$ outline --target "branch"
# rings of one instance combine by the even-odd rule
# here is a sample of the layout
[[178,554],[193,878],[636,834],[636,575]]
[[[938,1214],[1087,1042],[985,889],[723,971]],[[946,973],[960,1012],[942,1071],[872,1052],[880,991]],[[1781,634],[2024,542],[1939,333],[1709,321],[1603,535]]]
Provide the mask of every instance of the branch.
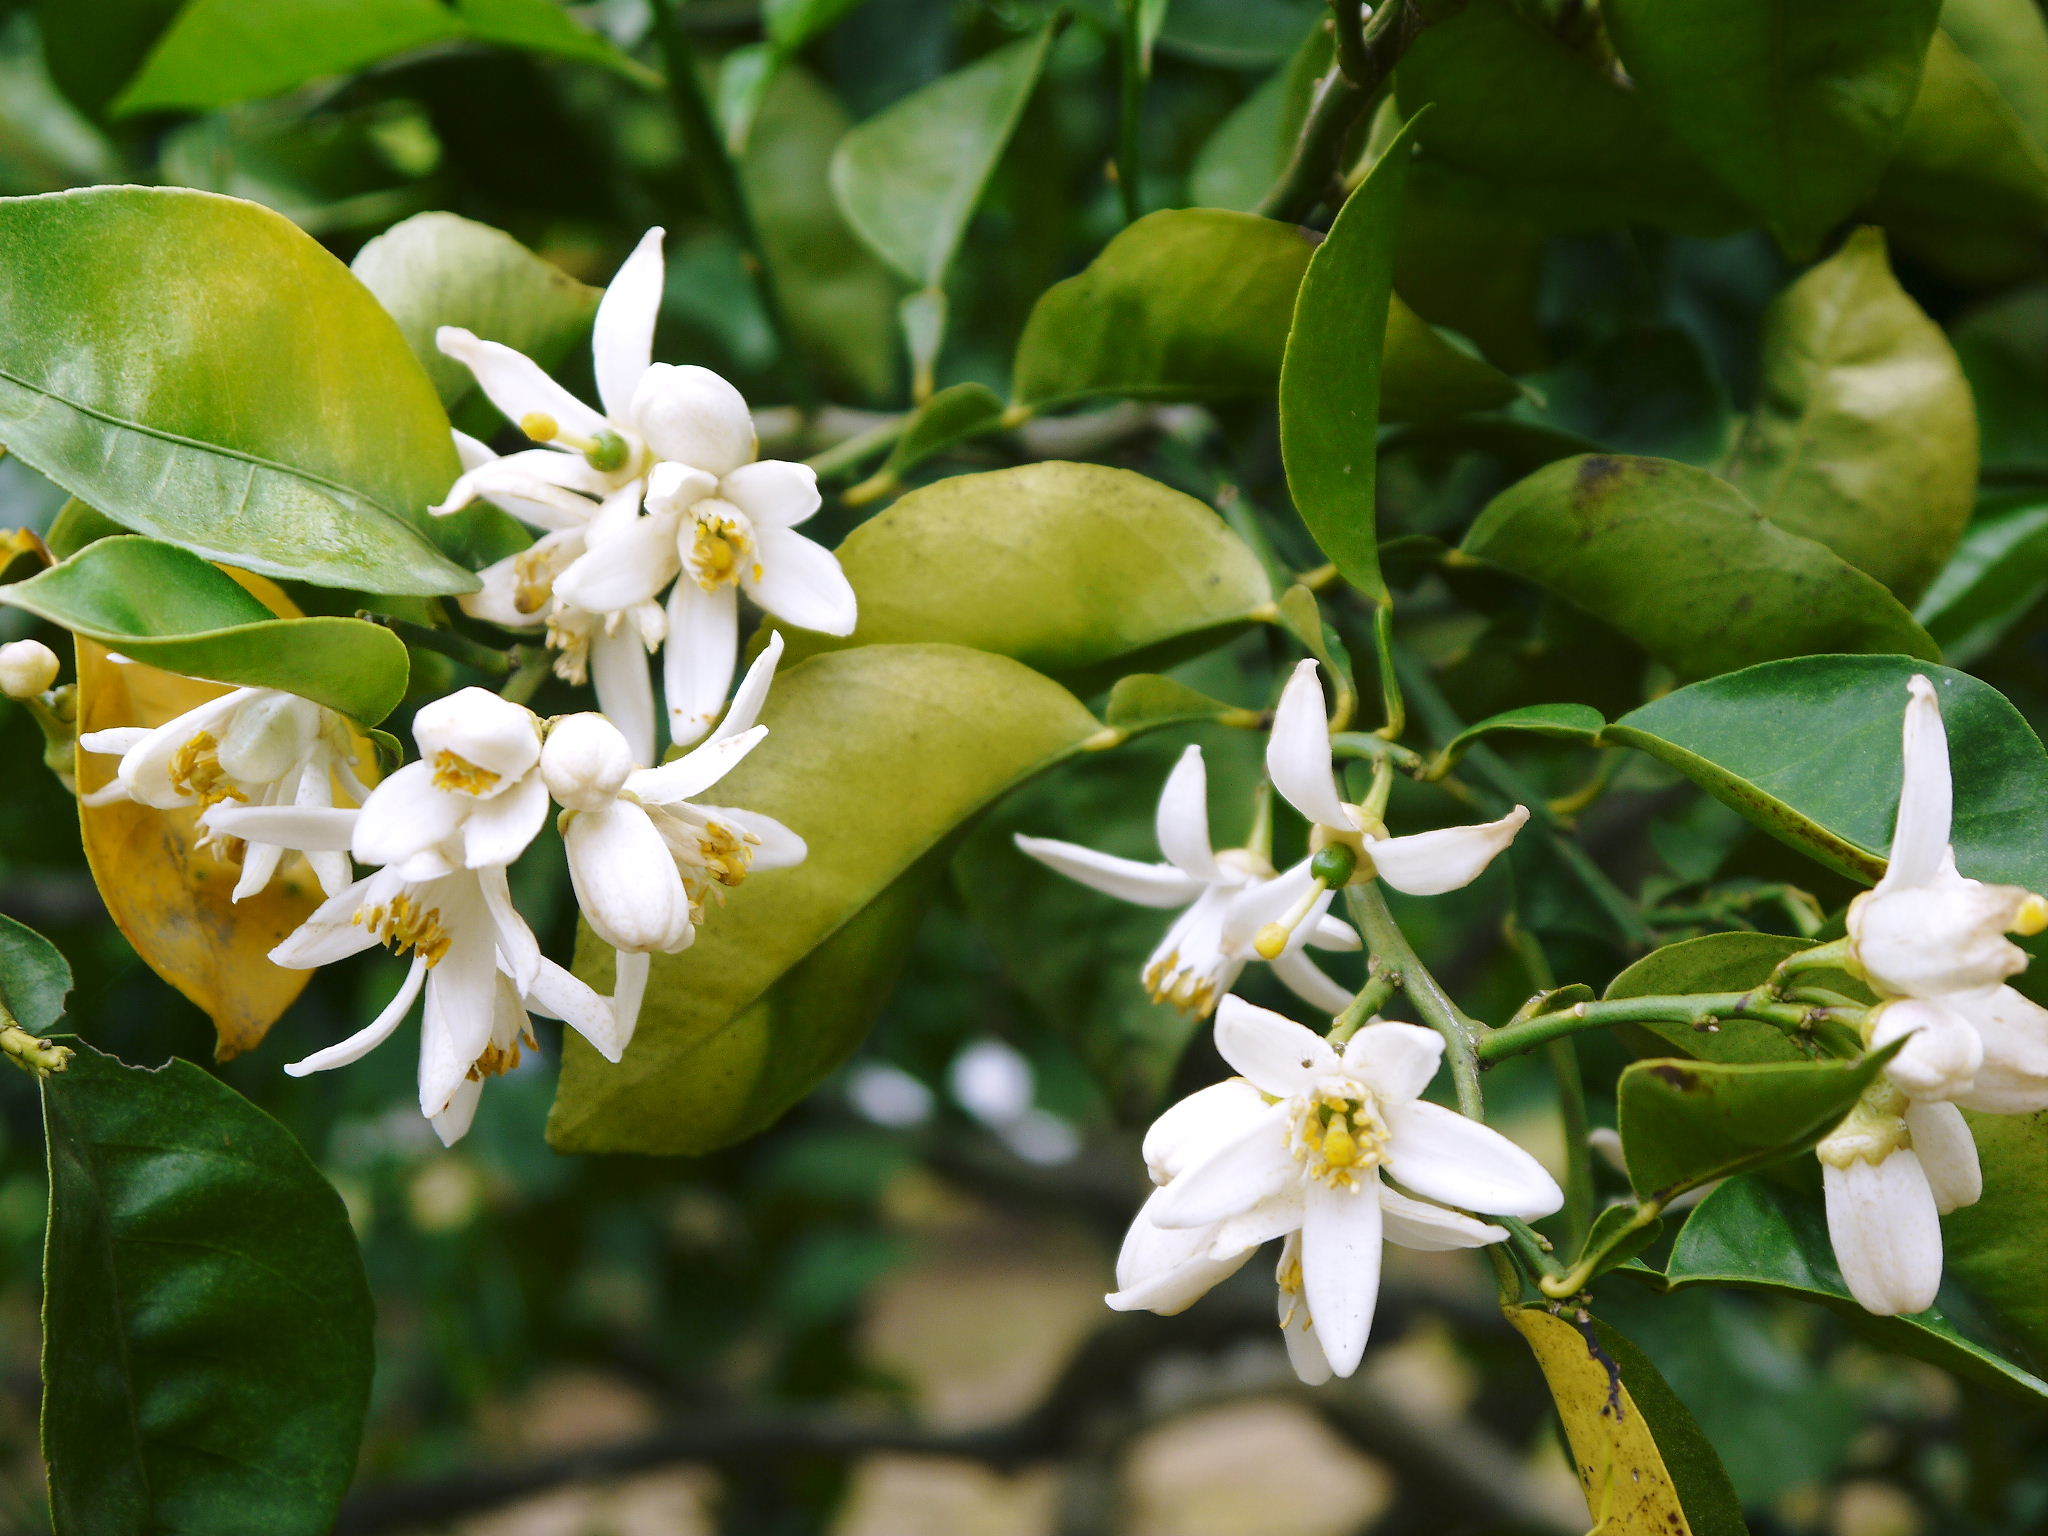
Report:
[[1262,216],[1298,223],[1324,201],[1338,181],[1345,148],[1353,132],[1383,95],[1395,66],[1426,22],[1413,0],[1384,0],[1355,46],[1359,75],[1348,73],[1340,57],[1319,84],[1301,134],[1281,178],[1255,210]]
[[1707,1029],[1725,1019],[1738,1018],[1764,1022],[1796,1036],[1812,1036],[1824,1025],[1852,1023],[1850,1015],[1864,1011],[1768,1001],[1757,991],[1650,996],[1584,1002],[1495,1030],[1477,1044],[1477,1057],[1485,1066],[1585,1030],[1627,1023],[1679,1023]]

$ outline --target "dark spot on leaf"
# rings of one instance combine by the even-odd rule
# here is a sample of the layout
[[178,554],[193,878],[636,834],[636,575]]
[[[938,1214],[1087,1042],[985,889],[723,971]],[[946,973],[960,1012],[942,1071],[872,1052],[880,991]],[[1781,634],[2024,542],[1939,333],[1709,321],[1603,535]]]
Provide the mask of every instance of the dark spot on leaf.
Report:
[[1685,1065],[1673,1062],[1654,1062],[1646,1068],[1648,1074],[1684,1092],[1698,1091],[1700,1084],[1696,1071]]

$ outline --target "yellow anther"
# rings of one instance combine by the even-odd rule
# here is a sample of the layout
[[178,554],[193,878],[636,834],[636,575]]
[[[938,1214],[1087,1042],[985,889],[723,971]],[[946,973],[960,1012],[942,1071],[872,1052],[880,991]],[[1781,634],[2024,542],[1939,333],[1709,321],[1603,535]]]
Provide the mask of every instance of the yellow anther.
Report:
[[500,783],[501,775],[471,762],[452,751],[443,750],[436,753],[432,761],[432,782],[435,788],[480,796]]
[[545,412],[531,412],[522,416],[518,423],[520,430],[532,440],[541,443],[551,442],[560,435],[560,425],[555,417]]
[[212,732],[200,731],[189,739],[174,755],[168,767],[168,776],[174,789],[208,808],[225,802],[246,803],[247,797],[221,764],[218,754],[219,744]]
[[1254,948],[1261,958],[1270,961],[1276,958],[1284,951],[1291,935],[1291,928],[1278,922],[1264,925],[1257,932],[1254,939]]
[[2048,899],[2038,894],[2029,894],[2019,905],[2011,924],[2010,931],[2024,937],[2036,935],[2048,929]]

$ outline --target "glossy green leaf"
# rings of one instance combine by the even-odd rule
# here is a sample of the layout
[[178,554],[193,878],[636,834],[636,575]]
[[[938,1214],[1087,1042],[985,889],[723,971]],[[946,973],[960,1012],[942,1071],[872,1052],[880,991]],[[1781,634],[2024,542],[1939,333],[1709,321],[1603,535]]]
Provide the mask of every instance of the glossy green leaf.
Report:
[[1020,118],[1043,67],[1052,32],[1044,28],[1032,38],[1009,45],[925,87],[857,126],[842,139],[832,159],[830,185],[846,218],[863,240],[906,279],[924,288],[941,285],[985,187]]
[[1949,1271],[1969,1299],[1978,1304],[2036,1372],[2048,1374],[2048,1265],[2044,1265],[2041,1234],[2048,1226],[2048,1117],[1968,1115],[1984,1178],[1984,1192],[1980,1200],[1943,1218]]
[[1630,638],[1683,677],[1703,677],[1779,657],[1824,652],[1890,651],[1932,656],[1937,649],[1888,591],[1819,544],[1767,522],[1738,490],[1706,471],[1664,460],[1591,454],[1547,465],[1494,498],[1466,535],[1462,552],[1539,583]]
[[[1123,230],[1084,271],[1049,288],[1033,306],[1013,363],[1013,398],[1032,407],[1103,395],[1159,400],[1212,400],[1269,396],[1277,386],[1298,289],[1315,249],[1313,237],[1296,225],[1218,209],[1181,209],[1151,213]],[[1388,420],[1426,419],[1499,405],[1516,396],[1514,381],[1418,319],[1396,296],[1390,304],[1381,367],[1381,415]]]
[[1954,840],[1959,868],[1971,877],[2048,890],[2048,846],[2037,830],[2048,823],[2048,753],[2025,720],[1996,689],[1966,674],[1899,656],[1826,656],[1778,661],[1678,690],[1623,717],[1607,728],[1606,739],[1651,753],[1782,841],[1857,879],[1874,880],[1882,871],[1901,783],[1901,731],[1908,681],[1916,672],[1932,678],[1940,698],[1955,782]]
[[1994,507],[1973,520],[1951,558],[1921,599],[1915,615],[1953,663],[1966,666],[1988,653],[2048,595],[2048,503],[2031,497],[2014,504]]
[[1104,708],[1104,720],[1111,728],[1134,734],[1167,726],[1250,716],[1258,714],[1215,698],[1170,677],[1154,674],[1133,674],[1120,679],[1112,688]]
[[340,711],[367,725],[378,723],[403,699],[409,676],[407,647],[390,630],[359,619],[335,617],[279,618],[252,594],[209,562],[176,546],[134,536],[101,538],[62,563],[25,580],[0,588],[0,602],[24,609],[131,658],[170,671],[223,683],[283,689]]
[[76,498],[70,498],[64,505],[45,533],[45,543],[58,560],[66,560],[97,540],[127,534],[126,529]]
[[791,659],[829,649],[917,641],[940,641],[1004,655],[1078,684],[1134,669],[1146,659],[1190,654],[1242,628],[1272,597],[1264,571],[1242,541],[1202,502],[1130,471],[1097,465],[1052,461],[942,480],[912,492],[850,534],[836,553],[860,600],[859,627],[843,639],[803,632],[788,633]]
[[192,1063],[176,1059],[153,1071],[132,1067],[71,1040],[71,1063],[42,1081],[51,1199],[45,1266],[43,1441],[56,1531],[104,1536],[203,1531],[209,1536],[324,1536],[354,1471],[372,1369],[372,1302],[344,1206],[288,1130]]
[[1788,250],[1810,251],[1874,186],[1902,132],[1916,93],[1941,0],[1609,0],[1601,14],[1628,74],[1671,131],[1769,226]]
[[47,69],[61,92],[85,114],[98,119],[142,63],[186,0],[106,0],[86,7],[73,0],[36,0],[37,22]]
[[519,351],[552,373],[576,344],[587,339],[601,292],[575,279],[501,231],[451,213],[430,211],[407,219],[365,244],[350,269],[395,319],[450,416],[475,435],[488,437],[504,424],[501,416],[485,401],[469,368],[442,353],[434,340],[439,326],[458,326]]
[[1619,1085],[1619,1126],[1631,1182],[1641,1199],[1668,1200],[1705,1182],[1762,1167],[1806,1150],[1839,1124],[1897,1047],[1852,1061],[1835,1059],[1774,1063],[1661,1059],[1635,1062],[1623,1071]]
[[1003,415],[1006,405],[994,391],[979,383],[964,382],[937,391],[919,406],[908,427],[897,440],[877,474],[878,482],[892,484],[904,473],[953,444],[992,427]]
[[1953,551],[1974,506],[1978,466],[1976,418],[1970,390],[1949,340],[1894,279],[1880,231],[1866,227],[1785,291],[1765,316],[1762,389],[1727,473],[1778,526],[1821,542],[1910,601],[1920,594]]
[[[621,1065],[612,1065],[572,1040],[548,1134],[564,1151],[702,1152],[751,1134],[835,1068],[872,1018],[872,1009],[814,1011],[818,998],[853,992],[876,1003],[904,949],[910,894],[880,899],[975,812],[1015,783],[1072,752],[1101,729],[1092,715],[1061,687],[1008,658],[946,645],[872,646],[814,658],[781,674],[763,715],[769,740],[719,785],[720,802],[778,817],[807,841],[810,855],[800,867],[752,875],[708,920],[693,947],[678,956],[657,956],[638,1032]],[[595,974],[594,946],[585,946],[584,973]]]
[[[1633,326],[1570,356],[1527,381],[1535,397],[1511,406],[1513,418],[1579,441],[1575,447],[1560,442],[1537,463],[1590,449],[1679,460],[1705,468],[1717,467],[1728,454],[1734,428],[1731,407],[1713,364],[1691,333],[1677,326]],[[1511,463],[1533,469],[1526,452],[1502,455]]]
[[1656,1242],[1663,1233],[1664,1221],[1656,1218],[1637,1226],[1638,1210],[1632,1203],[1624,1201],[1607,1206],[1597,1214],[1588,1232],[1579,1256],[1599,1254],[1588,1276],[1589,1282],[1628,1262]]
[[1421,31],[1396,72],[1396,99],[1404,116],[1433,107],[1418,133],[1427,155],[1490,183],[1502,204],[1561,228],[1644,221],[1696,233],[1721,232],[1747,223],[1737,206],[1672,134],[1638,91],[1626,89],[1593,48],[1574,48],[1507,0],[1472,0]]
[[859,399],[885,399],[895,385],[899,366],[894,313],[897,286],[886,267],[856,236],[830,195],[830,168],[834,147],[847,132],[848,116],[830,91],[807,70],[793,66],[783,69],[766,90],[736,167],[777,280],[778,291],[797,342],[827,380]]
[[787,52],[794,52],[833,26],[861,4],[863,0],[763,0],[762,17],[768,39]]
[[47,938],[12,918],[0,914],[0,1001],[17,1024],[32,1034],[44,1034],[63,1016],[66,997],[73,985],[72,971],[64,956]]
[[351,73],[375,62],[435,44],[472,40],[519,47],[638,72],[637,67],[606,40],[577,24],[551,0],[312,0],[188,0],[114,105],[121,114],[167,109],[202,109],[279,94],[322,77]]
[[1587,745],[1596,744],[1606,723],[1599,711],[1582,704],[1561,703],[1524,706],[1499,713],[1467,726],[1444,745],[1439,760],[1454,764],[1470,746],[1490,735],[1502,732],[1531,735]]
[[1294,583],[1283,592],[1277,603],[1277,619],[1324,668],[1326,679],[1342,693],[1355,690],[1355,675],[1349,652],[1334,627],[1324,616],[1314,592],[1306,584]]
[[[1972,1305],[1951,1277],[1935,1307],[1916,1314],[1879,1318],[1864,1311],[1851,1297],[1834,1258],[1821,1206],[1811,1193],[1764,1178],[1738,1178],[1710,1193],[1688,1217],[1670,1256],[1665,1275],[1672,1286],[1731,1285],[1783,1294],[1822,1304],[1848,1318],[1859,1331],[1892,1348],[1950,1369],[1966,1380],[2036,1398],[2048,1397],[2048,1384],[1990,1344],[1980,1342],[1948,1315],[1953,1309],[1967,1314]],[[1951,1215],[1945,1224],[1954,1234],[1961,1212]],[[1951,1270],[1959,1246],[1951,1236]]]
[[444,410],[395,323],[342,265],[280,216],[248,202],[178,189],[101,188],[0,202],[0,443],[70,492],[126,526],[262,573],[382,593],[444,593],[474,589],[475,577],[440,554],[418,529],[459,472]]
[[1388,594],[1378,563],[1375,498],[1383,344],[1387,336],[1394,249],[1414,125],[1411,121],[1396,133],[1346,199],[1325,239],[1311,257],[1298,289],[1282,365],[1279,398],[1282,454],[1290,493],[1313,538],[1349,583],[1382,602]]
[[1540,1306],[1506,1307],[1506,1318],[1530,1345],[1556,1403],[1597,1536],[1747,1536],[1740,1503],[1711,1443],[1647,1357],[1619,1332],[1588,1315],[1573,1320]]

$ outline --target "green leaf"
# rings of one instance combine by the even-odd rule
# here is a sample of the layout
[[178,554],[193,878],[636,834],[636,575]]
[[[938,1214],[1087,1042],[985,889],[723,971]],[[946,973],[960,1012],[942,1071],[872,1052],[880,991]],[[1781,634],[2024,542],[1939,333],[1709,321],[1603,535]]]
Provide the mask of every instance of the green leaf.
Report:
[[476,577],[438,553],[418,529],[459,471],[444,411],[395,323],[333,257],[275,213],[239,200],[177,189],[111,187],[0,201],[0,443],[68,491],[124,525],[261,573],[387,594],[472,591]]
[[[777,817],[808,841],[810,855],[800,867],[751,876],[707,921],[694,946],[678,956],[657,956],[638,1032],[621,1065],[612,1066],[576,1042],[569,1045],[548,1136],[561,1151],[704,1152],[751,1134],[817,1084],[856,1044],[906,947],[916,891],[899,883],[967,819],[1011,785],[1070,754],[1101,729],[1068,692],[1013,660],[949,645],[891,645],[818,656],[781,674],[763,716],[770,740],[720,784],[722,802]],[[584,975],[600,974],[593,944],[578,956]],[[842,993],[856,996],[860,1007],[832,1003]]]
[[2035,484],[2048,475],[2048,284],[2037,283],[1999,296],[1971,309],[1952,328],[1951,337],[1974,399],[1980,428],[1982,468],[1987,476],[2002,473],[2025,475]]
[[517,350],[551,373],[588,333],[601,294],[538,256],[504,232],[448,212],[427,212],[405,220],[362,246],[350,269],[392,316],[431,381],[447,413],[475,435],[488,437],[504,423],[484,398],[470,369],[441,352],[434,338],[440,326],[458,326]]
[[[1529,386],[1542,403],[1524,399],[1511,407],[1512,419],[1580,440],[1575,446],[1558,445],[1543,458],[1553,459],[1589,449],[1675,459],[1709,469],[1720,464],[1728,453],[1733,430],[1730,406],[1714,365],[1692,334],[1675,325],[1632,326],[1577,353],[1530,379]],[[1536,467],[1518,453],[1513,473]]]
[[186,0],[104,0],[88,7],[73,0],[37,0],[37,22],[46,66],[53,81],[68,99],[90,117],[101,118],[114,97],[133,76]]
[[1884,588],[1822,546],[1765,520],[1738,490],[1706,471],[1666,460],[1588,454],[1548,465],[1496,496],[1467,533],[1462,552],[1538,583],[1623,633],[1683,677],[1703,677],[1779,657],[1824,652],[1896,651],[1933,657],[1935,645]]
[[[1934,1308],[1906,1316],[1878,1317],[1864,1311],[1850,1296],[1834,1258],[1823,1211],[1813,1196],[1766,1178],[1737,1178],[1710,1193],[1688,1217],[1673,1248],[1665,1275],[1673,1289],[1702,1285],[1730,1285],[1773,1292],[1819,1303],[1849,1319],[1858,1331],[1891,1348],[1952,1370],[1967,1381],[2035,1397],[2048,1397],[2048,1384],[1998,1350],[1971,1337],[1946,1314],[1952,1309],[1967,1311],[1971,1305],[1952,1279]],[[1961,1211],[1945,1222],[1953,1233]],[[1959,1246],[1951,1236],[1951,1267]]]
[[1445,744],[1438,761],[1447,766],[1458,761],[1469,747],[1489,735],[1500,732],[1526,734],[1589,745],[1596,744],[1606,723],[1599,711],[1583,704],[1562,703],[1524,706],[1496,714],[1466,727]]
[[1350,584],[1381,602],[1389,595],[1378,565],[1375,496],[1383,344],[1387,336],[1394,248],[1414,124],[1401,127],[1347,198],[1322,245],[1312,255],[1298,289],[1282,365],[1279,398],[1282,455],[1290,493],[1313,538]]
[[793,53],[833,26],[861,4],[864,0],[764,0],[762,8],[765,30],[770,41],[786,52]]
[[74,984],[71,969],[63,954],[45,937],[8,916],[0,915],[0,1001],[20,1027],[37,1036],[47,1031],[64,1015],[65,999]]
[[1651,753],[1780,840],[1859,880],[1873,880],[1884,870],[1902,773],[1901,734],[1908,679],[1917,673],[1932,678],[1940,698],[1955,782],[1954,840],[1959,868],[1973,878],[2048,890],[2048,846],[2038,832],[2048,821],[2048,754],[2029,725],[1997,690],[1966,674],[1899,656],[1827,656],[1778,661],[1681,689],[1626,715],[1608,727],[1605,739]]
[[1665,1201],[1711,1180],[1762,1167],[1808,1149],[1839,1124],[1896,1050],[1897,1046],[1850,1061],[1831,1059],[1778,1063],[1735,1063],[1666,1059],[1634,1062],[1622,1072],[1619,1085],[1619,1125],[1631,1183],[1641,1198]]
[[468,40],[503,44],[609,66],[640,78],[646,73],[605,39],[584,29],[550,0],[373,0],[188,0],[113,106],[120,115],[167,109],[205,109],[278,94],[327,76],[348,74],[379,61],[431,45]]
[[[1315,249],[1312,237],[1295,225],[1222,210],[1187,209],[1155,211],[1123,230],[1083,272],[1048,289],[1034,306],[1017,349],[1012,385],[1015,402],[1032,407],[1103,395],[1159,400],[1217,400],[1270,395],[1277,387],[1298,289]],[[1419,320],[1396,296],[1390,303],[1381,369],[1381,415],[1388,420],[1432,418],[1499,405],[1517,394],[1513,381]]]
[[132,1067],[72,1041],[69,1067],[42,1080],[51,1198],[45,1265],[43,1439],[56,1530],[103,1536],[191,1530],[213,1536],[323,1536],[353,1475],[372,1371],[372,1304],[345,1208],[288,1130],[193,1064],[177,1059],[154,1071]]
[[2048,1271],[2044,1271],[2041,1233],[2048,1228],[2048,1116],[1994,1116],[1970,1113],[1968,1117],[1982,1169],[1985,1191],[1977,1203],[1948,1214],[1943,1223],[1949,1270],[1968,1297],[1982,1307],[2003,1334],[2024,1350],[2024,1357],[2037,1372],[2048,1368]]
[[1601,13],[1627,73],[1672,132],[1767,224],[1787,249],[1805,255],[1871,191],[1902,132],[1917,91],[1941,0],[1610,0]]
[[2048,595],[2048,502],[2031,498],[1984,512],[1969,526],[1951,559],[1928,588],[1914,614],[1952,662],[1966,666],[1987,654]]
[[912,283],[927,288],[940,287],[988,180],[1012,134],[1042,70],[1053,33],[1044,27],[1034,37],[1006,46],[912,94],[845,134],[833,156],[830,179],[834,195],[852,228],[881,257]]
[[1631,1202],[1620,1202],[1603,1208],[1593,1221],[1580,1252],[1581,1259],[1590,1254],[1601,1255],[1586,1277],[1590,1281],[1626,1263],[1647,1248],[1662,1235],[1664,1222],[1655,1218],[1637,1227],[1638,1210]]
[[988,429],[1001,420],[1005,409],[1003,400],[984,384],[965,382],[937,391],[919,406],[908,427],[897,440],[874,479],[877,485],[892,486],[907,471],[957,442]]
[[279,618],[251,593],[207,561],[173,545],[135,536],[101,538],[57,566],[0,589],[0,600],[56,623],[138,661],[185,675],[229,684],[284,689],[374,726],[404,697],[410,671],[406,647],[391,630],[358,619],[337,617]]
[[1727,473],[1777,525],[1822,543],[1911,602],[1952,553],[1974,506],[1978,467],[1976,417],[1969,386],[1952,346],[1892,275],[1881,231],[1857,230],[1835,255],[1811,269],[1774,301],[1765,319],[1762,388]]
[[847,131],[847,115],[835,96],[807,70],[791,66],[779,73],[766,91],[736,167],[776,277],[778,291],[797,342],[828,380],[864,400],[887,398],[896,381],[895,282],[886,268],[854,233],[829,194],[832,151]]
[[1398,110],[1411,117],[1427,104],[1434,109],[1418,133],[1426,155],[1491,183],[1501,206],[1532,215],[1555,227],[1577,228],[1626,222],[1658,224],[1691,233],[1725,233],[1749,221],[1664,125],[1637,91],[1623,87],[1608,61],[1574,47],[1526,16],[1508,0],[1470,0],[1469,4],[1422,30],[1404,57],[1395,79]]
[[844,639],[804,632],[787,634],[792,660],[834,648],[938,640],[1004,655],[1065,680],[1104,682],[1149,658],[1189,655],[1242,629],[1273,597],[1264,572],[1250,551],[1210,508],[1191,497],[1125,469],[1051,461],[942,480],[913,491],[851,533],[836,553],[860,601],[859,627]]
[[1576,1325],[1541,1306],[1504,1308],[1508,1320],[1529,1344],[1543,1372],[1562,1421],[1596,1533],[1629,1536],[1748,1536],[1739,1501],[1711,1443],[1650,1361],[1627,1338],[1591,1317]]
[[1155,674],[1135,674],[1119,679],[1110,692],[1104,711],[1104,722],[1114,729],[1135,734],[1172,725],[1222,720],[1257,719],[1258,712],[1231,705],[1167,676]]
[[1189,174],[1189,190],[1196,205],[1250,212],[1255,209],[1282,174],[1307,117],[1316,86],[1329,67],[1332,51],[1331,32],[1319,25],[1310,30],[1287,64],[1270,76],[1215,129],[1197,153]]
[[66,560],[97,540],[126,534],[126,529],[76,498],[68,499],[51,523],[44,537],[51,552],[59,560]]

